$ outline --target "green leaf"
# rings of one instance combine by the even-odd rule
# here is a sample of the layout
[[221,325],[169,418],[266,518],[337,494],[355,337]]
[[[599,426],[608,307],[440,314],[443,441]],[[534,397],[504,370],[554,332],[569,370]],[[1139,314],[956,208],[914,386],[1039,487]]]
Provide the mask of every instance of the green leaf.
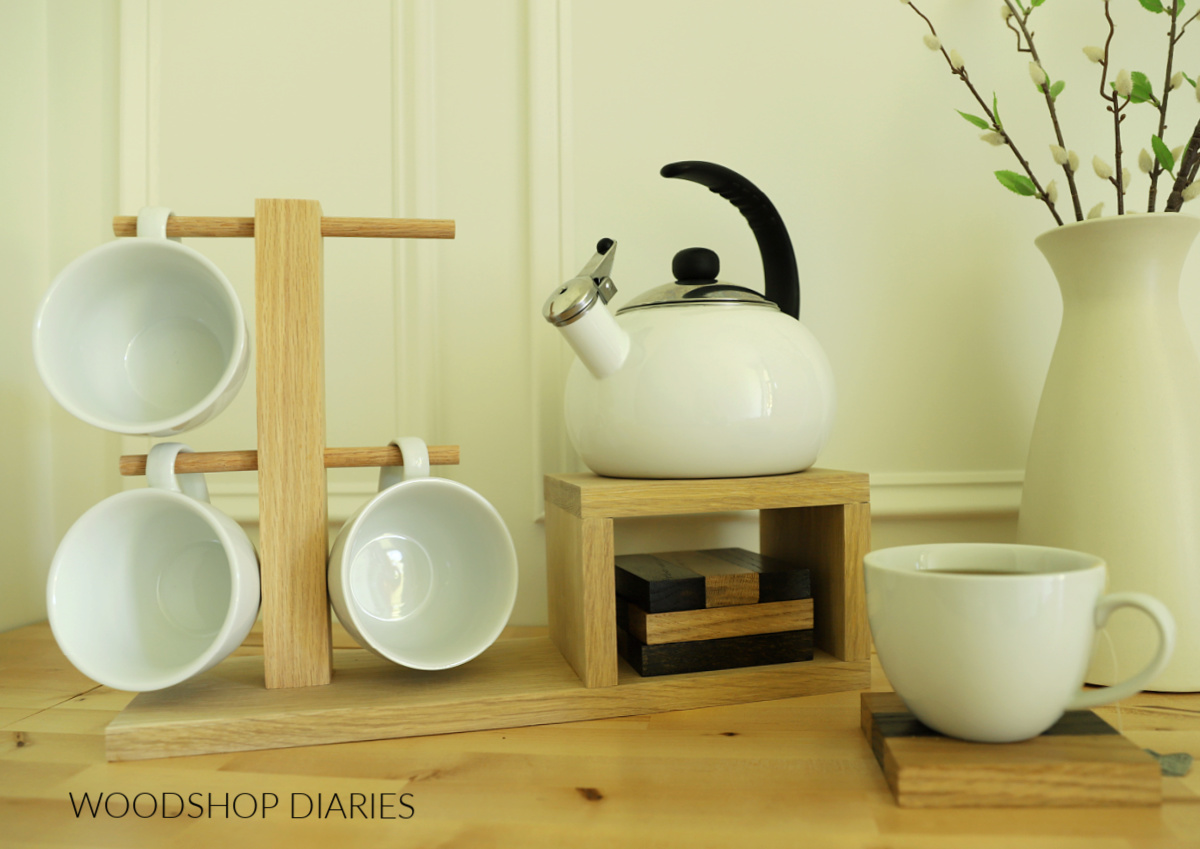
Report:
[[1036,8],[1037,7],[1041,6],[1045,1],[1046,0],[1032,0],[1032,6]]
[[980,129],[987,130],[991,130],[991,125],[985,119],[975,115],[964,112],[960,110],[956,110],[964,119]]
[[1002,130],[1003,126],[998,107],[998,99],[995,91],[993,94],[993,114],[995,125],[998,130]]
[[1139,0],[1140,4],[1146,9],[1155,13],[1161,13],[1165,11],[1160,0]]
[[1169,173],[1173,176],[1174,163],[1174,159],[1172,154],[1161,138],[1156,135],[1152,135],[1151,141],[1153,150],[1160,165]]
[[1135,71],[1130,74],[1133,85],[1129,100],[1134,103],[1150,102],[1157,105],[1158,102],[1153,93],[1152,86],[1147,76],[1143,73]]
[[1056,100],[1059,95],[1064,89],[1066,84],[1065,81],[1058,81],[1052,85],[1049,91],[1050,95],[1053,100]]
[[1197,81],[1190,77],[1186,73],[1182,72],[1183,78],[1190,84],[1195,88],[1197,85]]
[[1025,176],[1009,170],[999,170],[994,173],[998,181],[1004,186],[1015,193],[1024,196],[1033,196],[1037,195],[1037,190],[1031,180]]

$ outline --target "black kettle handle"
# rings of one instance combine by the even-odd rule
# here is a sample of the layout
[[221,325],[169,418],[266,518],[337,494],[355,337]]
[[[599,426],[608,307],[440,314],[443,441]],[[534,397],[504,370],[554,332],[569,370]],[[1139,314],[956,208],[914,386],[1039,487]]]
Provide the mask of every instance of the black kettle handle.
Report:
[[757,240],[763,264],[765,280],[765,297],[778,305],[781,311],[795,318],[799,318],[800,297],[798,276],[794,252],[787,230],[777,210],[765,194],[746,178],[726,167],[705,161],[682,161],[665,165],[660,172],[663,177],[684,179],[703,185],[731,202],[746,218]]

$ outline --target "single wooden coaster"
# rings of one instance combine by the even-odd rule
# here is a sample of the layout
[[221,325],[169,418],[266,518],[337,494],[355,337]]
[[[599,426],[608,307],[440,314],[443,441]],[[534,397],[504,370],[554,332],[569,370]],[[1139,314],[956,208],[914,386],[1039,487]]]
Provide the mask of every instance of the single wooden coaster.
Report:
[[811,629],[813,625],[813,599],[808,598],[794,600],[648,614],[635,604],[621,599],[617,600],[617,625],[642,643],[650,645],[718,639],[732,637]]
[[812,596],[809,570],[794,563],[736,548],[696,551],[669,552],[652,554],[622,555],[615,558],[616,594],[651,614],[802,599]]
[[900,807],[1053,807],[1162,805],[1162,783],[1159,764],[1092,711],[1069,711],[1057,724],[1036,739],[1006,744],[974,743],[946,737],[919,722],[895,693],[862,693],[862,729]]
[[618,652],[639,675],[646,677],[748,667],[810,660],[814,657],[812,629],[717,639],[649,645],[644,644],[622,629],[618,628]]

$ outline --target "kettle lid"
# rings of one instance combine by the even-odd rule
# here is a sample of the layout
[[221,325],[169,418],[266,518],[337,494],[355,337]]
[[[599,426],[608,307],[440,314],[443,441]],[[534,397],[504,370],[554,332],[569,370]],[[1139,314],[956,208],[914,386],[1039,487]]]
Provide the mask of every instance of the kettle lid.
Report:
[[654,307],[683,306],[702,304],[737,304],[766,307],[779,310],[778,305],[753,290],[716,280],[720,268],[718,255],[710,249],[697,247],[681,250],[675,256],[672,263],[672,271],[676,278],[674,282],[661,285],[650,290],[633,299],[619,310],[618,315],[634,310]]

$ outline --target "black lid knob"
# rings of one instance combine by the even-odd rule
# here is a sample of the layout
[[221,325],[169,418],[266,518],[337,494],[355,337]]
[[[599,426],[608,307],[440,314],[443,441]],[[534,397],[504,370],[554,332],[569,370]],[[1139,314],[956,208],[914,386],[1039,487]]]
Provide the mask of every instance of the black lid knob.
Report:
[[673,258],[672,271],[677,283],[686,284],[715,281],[719,273],[720,263],[718,255],[712,250],[700,246],[679,251]]

